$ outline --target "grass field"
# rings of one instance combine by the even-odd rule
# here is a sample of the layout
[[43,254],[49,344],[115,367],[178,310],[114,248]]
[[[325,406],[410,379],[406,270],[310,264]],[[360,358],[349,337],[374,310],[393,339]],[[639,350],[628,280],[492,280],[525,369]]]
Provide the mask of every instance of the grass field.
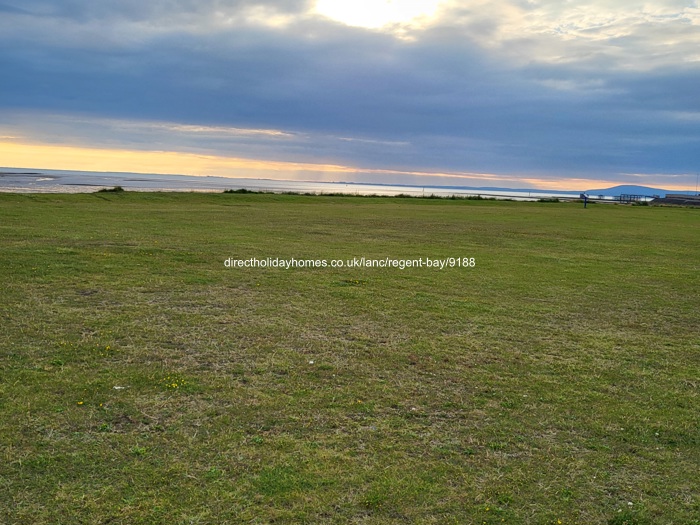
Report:
[[[417,199],[216,194],[0,195],[0,450],[0,524],[450,523],[461,524],[700,524],[699,474],[700,466],[700,214],[698,210],[623,206]],[[346,259],[359,258],[475,258],[475,268],[420,269],[345,268],[293,269],[225,268],[227,257]]]

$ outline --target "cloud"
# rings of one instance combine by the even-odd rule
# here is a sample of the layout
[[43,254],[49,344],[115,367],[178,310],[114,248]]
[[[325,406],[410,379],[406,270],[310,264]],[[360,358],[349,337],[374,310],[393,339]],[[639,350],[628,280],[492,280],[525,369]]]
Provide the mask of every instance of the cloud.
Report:
[[525,1],[499,0],[491,1],[469,0],[450,2],[443,12],[443,16],[434,25],[434,30],[441,31],[448,29],[459,31],[478,45],[497,51],[515,62],[538,62],[598,69],[621,68],[646,71],[657,67],[698,62],[699,56],[697,49],[700,42],[700,10],[696,2],[655,0],[633,5],[626,1],[599,0],[588,2],[575,1],[569,2],[535,0]]
[[692,173],[700,136],[693,116],[700,113],[696,87],[700,80],[700,12],[697,3],[653,0],[636,6],[622,1],[462,0],[441,2],[431,17],[380,27],[353,27],[320,15],[311,1],[133,0],[95,2],[84,0],[0,0],[0,67],[4,72],[0,90],[1,134],[75,147],[151,149],[266,159],[270,161],[348,165],[368,170],[501,173],[510,177],[623,177],[625,173]]

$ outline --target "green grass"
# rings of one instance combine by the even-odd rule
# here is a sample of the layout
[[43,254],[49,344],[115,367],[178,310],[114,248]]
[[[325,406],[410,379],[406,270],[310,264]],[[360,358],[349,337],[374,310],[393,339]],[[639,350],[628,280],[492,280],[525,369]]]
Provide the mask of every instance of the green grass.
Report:
[[[0,195],[0,452],[0,524],[444,523],[475,524],[699,524],[697,483],[700,460],[700,339],[696,322],[700,304],[700,217],[697,210],[604,205],[583,209],[580,204],[233,194],[160,194],[107,192],[87,195]],[[426,269],[236,269],[223,266],[228,257],[344,259],[359,258],[475,257],[475,268]]]

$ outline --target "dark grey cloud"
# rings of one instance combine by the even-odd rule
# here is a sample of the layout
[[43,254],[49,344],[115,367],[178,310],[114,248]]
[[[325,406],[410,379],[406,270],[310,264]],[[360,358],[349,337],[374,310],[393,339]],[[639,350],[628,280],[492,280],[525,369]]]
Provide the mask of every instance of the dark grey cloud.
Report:
[[91,0],[5,0],[0,5],[0,10],[34,16],[67,18],[81,22],[97,19],[117,19],[157,21],[161,19],[170,20],[174,17],[187,15],[191,16],[199,14],[208,17],[214,14],[234,14],[244,8],[269,8],[280,12],[297,13],[309,9],[310,0],[130,0],[97,1]]
[[[561,40],[549,33],[509,34],[493,14],[476,5],[456,6],[444,20],[402,39],[391,33],[344,26],[309,13],[311,2],[291,0],[269,2],[196,0],[95,2],[85,0],[0,2],[0,66],[5,78],[0,85],[0,112],[82,116],[80,118],[165,122],[204,126],[283,130],[290,135],[282,139],[259,135],[166,133],[163,129],[135,132],[98,124],[89,138],[75,130],[76,139],[110,144],[139,141],[145,150],[155,142],[181,149],[303,162],[332,162],[374,168],[474,171],[596,177],[630,173],[693,173],[697,168],[700,67],[694,62],[663,61],[659,51],[651,68],[639,67],[635,50],[653,48],[649,34],[660,31],[653,23],[640,34],[613,39],[607,48],[595,40]],[[260,13],[283,17],[278,24],[267,24]],[[529,9],[527,4],[508,3],[508,9]],[[686,28],[689,39],[698,33]],[[622,48],[632,50],[621,58]]]

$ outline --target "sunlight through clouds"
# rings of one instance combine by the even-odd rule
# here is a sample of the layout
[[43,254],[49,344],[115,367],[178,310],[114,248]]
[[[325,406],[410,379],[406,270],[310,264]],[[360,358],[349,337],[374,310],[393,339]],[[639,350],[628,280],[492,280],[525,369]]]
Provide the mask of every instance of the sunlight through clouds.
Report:
[[381,31],[403,39],[420,40],[423,32],[448,31],[515,62],[538,62],[556,64],[575,64],[645,70],[680,62],[690,63],[699,61],[700,33],[700,10],[697,2],[666,0],[652,0],[638,4],[620,0],[569,1],[547,0],[395,0],[373,1],[317,0],[313,11],[345,25]]
[[434,16],[440,4],[440,0],[355,0],[351,1],[343,0],[317,0],[314,11],[322,15],[350,26],[354,26],[374,29],[396,24],[406,24]]

